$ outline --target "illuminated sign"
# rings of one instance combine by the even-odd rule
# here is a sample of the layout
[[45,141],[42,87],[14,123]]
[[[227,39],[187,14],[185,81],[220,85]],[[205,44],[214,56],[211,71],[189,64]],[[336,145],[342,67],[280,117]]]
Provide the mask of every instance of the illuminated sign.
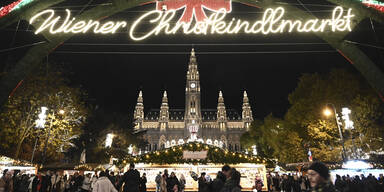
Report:
[[[129,26],[126,21],[107,21],[103,22],[92,20],[76,20],[76,18],[71,16],[71,11],[66,10],[66,15],[63,22],[59,22],[62,16],[56,16],[55,11],[51,9],[45,10],[33,16],[30,20],[30,24],[34,24],[36,27],[35,35],[48,30],[51,34],[66,33],[85,33],[90,32],[104,34],[114,34],[115,32],[124,28],[128,28],[129,37],[134,40],[139,41],[163,33],[169,35],[178,33],[202,35],[215,34],[236,34],[240,33],[253,34],[263,34],[265,35],[273,33],[310,32],[334,32],[351,31],[351,21],[354,16],[351,9],[345,10],[339,6],[333,10],[331,18],[327,19],[310,19],[305,21],[299,20],[290,20],[284,19],[285,13],[285,9],[281,7],[266,9],[261,19],[254,21],[249,21],[233,18],[229,21],[224,21],[229,9],[223,8],[213,13],[208,17],[203,19],[203,21],[199,21],[200,17],[196,16],[196,22],[183,22],[192,20],[189,16],[183,19],[183,15],[178,22],[172,22],[176,19],[176,9],[162,11],[158,10],[149,11],[141,16]],[[144,26],[151,26],[145,32],[139,29]],[[42,20],[42,22],[35,22],[38,20]],[[196,13],[193,8],[192,13]]]

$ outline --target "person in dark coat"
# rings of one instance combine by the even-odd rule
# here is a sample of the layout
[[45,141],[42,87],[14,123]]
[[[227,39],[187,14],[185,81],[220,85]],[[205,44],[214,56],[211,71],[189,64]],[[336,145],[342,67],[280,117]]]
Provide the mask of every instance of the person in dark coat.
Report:
[[45,192],[50,191],[50,187],[52,186],[50,173],[48,170],[47,172],[43,177],[42,175],[41,187],[40,192]]
[[134,169],[135,166],[132,162],[129,167],[129,170],[124,174],[119,186],[122,186],[124,182],[123,192],[139,192],[140,178],[140,172]]
[[216,178],[211,182],[210,187],[210,191],[213,192],[220,192],[221,190],[224,186],[226,179],[226,177],[223,172],[219,171],[217,174]]
[[208,182],[207,182],[205,177],[206,175],[206,173],[204,172],[202,172],[200,177],[198,179],[198,192],[207,192],[209,191],[209,187]]
[[178,189],[180,186],[180,185],[179,181],[174,172],[171,172],[170,176],[166,179],[167,187],[167,192],[169,192],[173,191],[175,185],[177,185]]
[[32,181],[32,192],[38,192],[38,188],[40,187],[38,187],[40,183],[40,178],[39,180],[40,174],[39,172],[38,175],[36,175]]
[[281,187],[283,191],[287,192],[291,192],[292,186],[291,187],[291,182],[288,176],[289,175],[284,174],[283,177],[282,183]]
[[226,181],[221,191],[222,192],[241,192],[240,180],[241,176],[240,172],[238,172],[235,168],[231,168],[230,172],[230,176]]
[[343,192],[345,187],[345,183],[342,179],[340,175],[337,174],[336,177],[335,183],[335,187],[338,191]]
[[146,185],[147,181],[146,177],[146,173],[143,173],[142,177],[140,179],[140,192],[146,192],[147,190]]

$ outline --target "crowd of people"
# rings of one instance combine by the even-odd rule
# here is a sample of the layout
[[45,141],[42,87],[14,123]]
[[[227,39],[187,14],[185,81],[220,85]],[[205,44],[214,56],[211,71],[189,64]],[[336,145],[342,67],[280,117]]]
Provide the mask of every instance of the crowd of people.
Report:
[[290,175],[284,174],[281,176],[278,174],[272,175],[267,173],[267,179],[268,191],[273,192],[341,192],[384,192],[384,179],[383,174],[380,174],[378,178],[375,178],[371,173],[366,177],[363,175],[358,176],[358,175],[352,177],[348,175],[344,176],[337,175],[334,184],[331,180],[329,170],[324,164],[318,162],[314,162],[308,169],[308,173],[304,176]]
[[[147,180],[145,172],[140,177],[140,173],[135,168],[134,164],[130,164],[128,171],[123,174],[115,174],[114,172],[102,171],[96,175],[75,173],[69,176],[65,175],[61,172],[40,172],[35,175],[27,175],[17,171],[11,171],[5,170],[0,180],[0,192],[116,192],[120,191],[125,192],[147,192],[146,186]],[[366,178],[364,175],[356,176],[341,176],[337,175],[334,183],[331,182],[330,174],[328,169],[323,163],[315,162],[309,167],[306,175],[302,176],[282,174],[282,176],[268,173],[266,183],[260,177],[256,178],[253,188],[254,191],[262,191],[265,184],[269,192],[370,192],[384,192],[384,178],[382,174],[377,178],[370,174]],[[199,177],[194,172],[191,176],[198,184],[198,192],[240,192],[242,188],[240,184],[241,173],[235,169],[225,164],[217,174],[215,179],[211,179],[210,176],[203,172]],[[182,173],[178,179],[174,172],[168,173],[167,168],[163,172],[159,172],[155,178],[156,188],[156,192],[184,192],[187,181]]]
[[76,172],[72,175],[63,175],[62,172],[54,172],[50,171],[42,172],[38,172],[35,176],[34,174],[30,175],[24,174],[18,171],[12,171],[4,170],[3,175],[0,179],[0,192],[116,192],[121,190],[124,192],[147,192],[146,183],[147,181],[145,172],[140,178],[140,173],[134,169],[134,165],[132,163],[129,170],[124,175],[116,174],[115,176],[114,172],[102,171],[92,176],[90,173],[83,175]]
[[[125,192],[147,192],[146,185],[147,181],[145,172],[140,178],[140,173],[135,168],[134,164],[130,164],[128,171],[122,175],[107,171],[101,171],[96,175],[87,174],[83,175],[76,172],[72,175],[67,176],[60,172],[53,172],[49,171],[43,172],[39,172],[35,175],[27,175],[17,171],[11,171],[5,170],[2,177],[0,179],[0,192],[116,192],[120,191]],[[204,173],[202,173],[200,177],[192,177],[198,182],[199,192],[240,192],[241,190],[240,182],[241,174],[235,169],[226,165],[222,167],[222,171],[219,171],[216,178],[212,180],[209,176]],[[185,177],[182,173],[178,179],[173,171],[169,174],[166,168],[163,173],[159,172],[155,179],[157,192],[181,192],[185,191],[186,181]],[[260,180],[259,191],[263,187],[262,183]]]

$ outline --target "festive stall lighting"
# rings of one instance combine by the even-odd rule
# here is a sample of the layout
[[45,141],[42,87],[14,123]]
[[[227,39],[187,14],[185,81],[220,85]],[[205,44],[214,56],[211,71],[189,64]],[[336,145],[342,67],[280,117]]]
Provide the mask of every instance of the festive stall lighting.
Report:
[[372,168],[374,167],[370,164],[366,162],[358,160],[353,160],[345,162],[342,166],[342,168],[349,169],[367,169]]

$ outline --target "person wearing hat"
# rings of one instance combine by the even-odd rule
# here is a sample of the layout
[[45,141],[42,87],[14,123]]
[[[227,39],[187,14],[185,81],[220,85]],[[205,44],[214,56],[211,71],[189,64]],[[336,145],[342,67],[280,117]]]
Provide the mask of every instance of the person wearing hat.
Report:
[[308,169],[308,178],[311,186],[312,192],[338,192],[332,184],[329,179],[330,178],[329,169],[323,163],[319,162],[315,162],[311,164],[311,165]]

